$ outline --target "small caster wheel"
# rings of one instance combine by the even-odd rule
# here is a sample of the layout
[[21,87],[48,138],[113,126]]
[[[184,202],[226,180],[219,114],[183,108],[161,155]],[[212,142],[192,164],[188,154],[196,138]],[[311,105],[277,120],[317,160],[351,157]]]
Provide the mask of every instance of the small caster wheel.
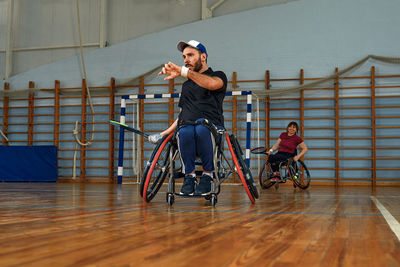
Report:
[[211,200],[210,201],[212,206],[215,206],[217,202],[217,196],[216,195],[212,195],[211,198]]
[[174,195],[170,193],[168,193],[167,196],[167,201],[170,206],[172,206],[174,202]]
[[276,183],[275,185],[275,189],[278,190],[279,188],[279,183]]

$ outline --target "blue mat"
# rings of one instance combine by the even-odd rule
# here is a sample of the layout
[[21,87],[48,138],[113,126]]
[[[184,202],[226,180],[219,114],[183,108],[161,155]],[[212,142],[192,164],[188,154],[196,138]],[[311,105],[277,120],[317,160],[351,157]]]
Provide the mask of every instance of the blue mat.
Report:
[[0,146],[0,181],[46,181],[44,182],[56,181],[58,176],[57,169],[57,146]]

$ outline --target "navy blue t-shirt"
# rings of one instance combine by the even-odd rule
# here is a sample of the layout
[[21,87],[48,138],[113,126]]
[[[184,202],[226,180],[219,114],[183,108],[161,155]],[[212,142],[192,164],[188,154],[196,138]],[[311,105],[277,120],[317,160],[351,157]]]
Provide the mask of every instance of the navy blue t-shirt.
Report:
[[190,79],[183,83],[182,90],[178,106],[182,109],[179,115],[179,121],[184,122],[192,121],[193,122],[201,118],[207,119],[216,125],[224,126],[223,107],[223,101],[226,93],[227,83],[227,78],[224,72],[220,71],[214,71],[209,67],[205,72],[201,73],[206,75],[219,77],[223,82],[223,87],[217,90],[209,90],[198,85]]

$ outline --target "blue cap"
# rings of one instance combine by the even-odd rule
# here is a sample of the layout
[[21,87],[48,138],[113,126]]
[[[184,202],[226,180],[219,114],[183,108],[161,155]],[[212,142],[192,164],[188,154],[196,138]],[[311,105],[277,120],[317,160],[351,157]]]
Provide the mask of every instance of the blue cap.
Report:
[[201,52],[206,54],[208,58],[208,55],[205,46],[199,42],[195,40],[191,40],[188,42],[180,41],[177,46],[178,50],[182,52],[183,52],[184,48],[187,48],[185,47],[190,46],[197,49]]

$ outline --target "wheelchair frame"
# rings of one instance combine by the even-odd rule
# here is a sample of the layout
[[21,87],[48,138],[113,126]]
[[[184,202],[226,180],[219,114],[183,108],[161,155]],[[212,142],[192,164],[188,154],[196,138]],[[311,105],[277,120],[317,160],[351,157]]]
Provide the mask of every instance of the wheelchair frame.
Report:
[[304,162],[300,160],[296,162],[291,158],[285,161],[279,163],[279,170],[281,178],[279,181],[271,181],[273,173],[271,165],[268,161],[269,155],[265,152],[269,150],[264,147],[258,147],[251,150],[252,154],[264,154],[267,156],[262,168],[259,174],[259,182],[262,189],[267,189],[273,186],[275,186],[276,191],[279,187],[279,183],[285,183],[290,180],[293,182],[293,186],[294,188],[298,187],[304,190],[308,188],[310,184],[311,180],[310,173]]
[[[215,206],[217,202],[217,196],[220,192],[220,186],[225,179],[231,174],[235,172],[237,173],[251,202],[254,204],[259,195],[250,170],[243,158],[243,153],[237,140],[233,134],[229,135],[226,130],[218,130],[221,134],[221,139],[215,150],[214,159],[214,163],[215,167],[213,180],[210,193],[204,196],[197,195],[189,196],[183,196],[175,191],[175,180],[185,176],[176,165],[180,162],[179,153],[176,137],[176,133],[172,133],[168,136],[164,136],[158,143],[145,167],[140,185],[140,194],[146,202],[150,202],[158,192],[165,179],[169,176],[168,189],[166,200],[169,205],[173,205],[176,196],[188,198],[204,197],[206,200],[210,200],[212,206]],[[228,145],[230,153],[232,157],[233,164],[230,164],[224,153],[222,146],[224,138]],[[216,130],[208,126],[215,140],[217,136]]]

